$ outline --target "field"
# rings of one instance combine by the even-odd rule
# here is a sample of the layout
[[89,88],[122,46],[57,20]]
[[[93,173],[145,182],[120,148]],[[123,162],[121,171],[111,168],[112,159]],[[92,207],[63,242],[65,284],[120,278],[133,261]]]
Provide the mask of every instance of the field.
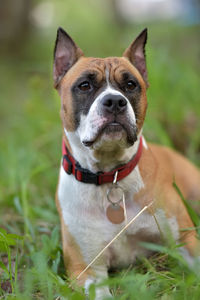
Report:
[[[28,300],[33,299],[67,299],[78,300],[84,299],[83,291],[70,283],[66,277],[62,257],[59,221],[54,200],[61,155],[61,123],[59,118],[60,102],[57,92],[53,90],[52,65],[53,50],[57,26],[63,26],[88,56],[120,56],[124,50],[144,27],[148,26],[149,34],[147,49],[147,59],[150,87],[148,91],[148,111],[143,133],[147,140],[167,145],[180,151],[200,167],[200,114],[199,71],[200,67],[199,52],[199,26],[187,26],[182,24],[162,23],[131,25],[117,23],[116,19],[98,2],[85,1],[85,5],[79,0],[74,1],[70,0],[67,5],[62,1],[58,1],[55,7],[58,16],[50,28],[41,30],[32,29],[26,42],[16,51],[12,49],[1,55],[0,62],[0,177],[0,299]],[[179,255],[176,244],[170,240],[168,245],[161,247],[154,245],[143,245],[147,247],[151,247],[158,252],[148,260],[140,259],[134,267],[112,275],[108,282],[112,289],[116,299],[166,299],[200,299],[200,265],[196,264],[192,270]],[[194,225],[199,226],[199,218],[193,214]],[[90,299],[94,299],[95,287],[91,286]],[[77,4],[82,7],[76,10]],[[95,20],[91,18],[95,14]]]

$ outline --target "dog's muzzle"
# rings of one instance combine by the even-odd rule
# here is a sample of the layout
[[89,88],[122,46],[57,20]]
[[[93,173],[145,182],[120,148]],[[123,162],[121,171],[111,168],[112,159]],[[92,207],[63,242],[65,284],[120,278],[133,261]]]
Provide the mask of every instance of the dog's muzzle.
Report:
[[134,112],[127,98],[122,95],[119,91],[114,93],[107,93],[97,98],[94,103],[89,112],[89,114],[86,120],[86,124],[85,128],[84,133],[81,140],[84,145],[88,147],[92,146],[95,142],[105,134],[104,137],[106,136],[106,142],[109,138],[115,140],[127,140],[128,145],[132,145],[137,139],[137,129]]

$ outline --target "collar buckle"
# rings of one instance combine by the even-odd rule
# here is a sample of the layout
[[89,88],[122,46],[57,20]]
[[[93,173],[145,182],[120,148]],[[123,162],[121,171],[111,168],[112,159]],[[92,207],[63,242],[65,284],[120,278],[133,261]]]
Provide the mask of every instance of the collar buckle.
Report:
[[99,176],[98,172],[97,174],[91,172],[86,169],[82,168],[79,165],[78,168],[75,169],[75,178],[80,181],[86,183],[90,183],[94,184],[99,185]]

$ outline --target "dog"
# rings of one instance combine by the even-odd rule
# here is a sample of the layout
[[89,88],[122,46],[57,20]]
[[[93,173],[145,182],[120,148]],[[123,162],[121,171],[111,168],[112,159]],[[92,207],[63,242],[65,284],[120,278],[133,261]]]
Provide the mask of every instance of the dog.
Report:
[[[84,286],[87,295],[90,284],[106,278],[110,268],[128,267],[139,256],[148,256],[151,252],[140,245],[142,241],[157,243],[161,243],[166,231],[166,223],[170,230],[175,240],[185,244],[181,249],[182,255],[191,263],[194,256],[198,255],[199,248],[195,230],[188,231],[186,235],[182,229],[194,226],[180,197],[173,185],[174,180],[184,197],[197,206],[200,199],[200,171],[180,154],[168,148],[152,144],[147,144],[142,132],[147,106],[147,100],[146,91],[148,87],[148,82],[145,55],[145,46],[147,39],[147,29],[144,29],[125,51],[122,57],[95,58],[91,57],[85,57],[82,51],[62,28],[59,28],[55,45],[53,74],[54,84],[61,98],[61,117],[63,128],[63,153],[56,196],[56,203],[60,217],[64,260],[69,277],[77,280],[78,284]],[[148,207],[94,262],[90,264],[101,251],[131,219],[135,217],[144,207]],[[96,289],[96,300],[111,295],[107,286]]]

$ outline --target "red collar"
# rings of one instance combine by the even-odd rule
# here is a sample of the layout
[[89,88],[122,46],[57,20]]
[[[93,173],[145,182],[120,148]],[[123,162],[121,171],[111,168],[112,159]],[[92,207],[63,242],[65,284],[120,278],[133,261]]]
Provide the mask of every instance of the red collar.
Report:
[[100,172],[96,173],[96,174],[91,172],[87,169],[82,168],[80,165],[73,157],[69,152],[69,151],[66,146],[64,140],[63,141],[62,146],[63,162],[62,162],[64,170],[69,174],[73,174],[77,180],[86,183],[90,183],[94,184],[99,185],[106,183],[112,183],[114,179],[115,174],[118,170],[117,181],[118,181],[122,179],[131,173],[138,163],[142,153],[143,144],[142,137],[141,135],[138,150],[135,156],[126,164],[120,166],[109,172]]

